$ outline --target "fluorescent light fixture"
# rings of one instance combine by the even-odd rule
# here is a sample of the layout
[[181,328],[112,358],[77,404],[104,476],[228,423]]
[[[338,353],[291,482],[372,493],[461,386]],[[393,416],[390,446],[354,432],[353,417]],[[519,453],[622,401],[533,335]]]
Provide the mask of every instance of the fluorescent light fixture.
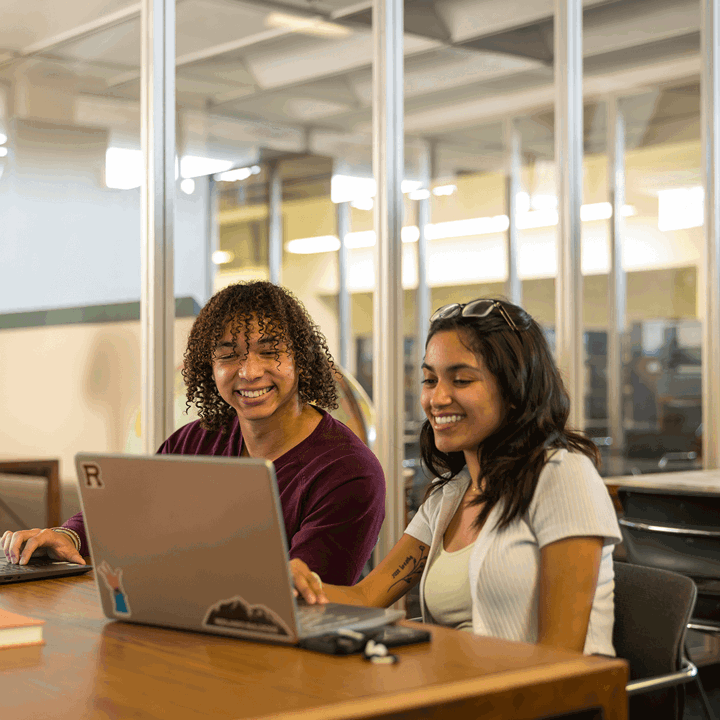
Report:
[[663,231],[670,231],[703,226],[704,220],[704,190],[702,186],[687,188],[682,188],[662,190],[658,192],[658,230]]
[[235,257],[233,251],[218,250],[213,252],[211,257],[214,264],[219,265],[227,264],[233,261]]
[[7,143],[8,137],[6,134],[2,133],[0,133],[0,145]]
[[352,32],[349,28],[336,23],[328,22],[318,17],[305,17],[279,12],[270,12],[264,21],[268,27],[287,29],[292,32],[296,32],[311,35],[330,38],[341,38],[349,36]]
[[554,226],[558,224],[558,214],[557,210],[549,209],[544,210],[534,210],[524,213],[517,214],[517,225],[518,229],[534,229]]
[[191,178],[221,173],[228,170],[232,167],[232,161],[224,160],[219,160],[200,156],[186,155],[180,159],[180,173],[183,178]]
[[407,194],[416,190],[420,189],[422,186],[422,182],[413,180],[401,180],[401,191],[403,194]]
[[[353,249],[359,248],[370,247],[375,245],[376,238],[374,230],[347,233],[345,240],[346,247]],[[339,240],[338,242],[338,248],[339,246]]]
[[371,211],[374,206],[374,202],[372,197],[365,198],[359,198],[350,202],[351,206],[357,209],[365,211]]
[[415,201],[424,200],[430,198],[431,194],[429,190],[425,189],[417,189],[419,190],[414,190],[408,193],[408,198]]
[[[507,215],[466,219],[426,225],[426,237],[433,240],[502,233],[509,228],[509,219]],[[306,254],[334,251],[340,249],[340,240],[334,236],[318,236],[289,241],[285,246],[289,253]],[[558,214],[556,210],[538,210],[518,214],[518,229],[532,229],[555,226],[558,222]],[[609,218],[612,214],[611,203],[596,203],[581,206],[581,221],[592,221]],[[373,230],[347,233],[346,238],[346,246],[351,249],[373,247],[377,239]],[[419,230],[417,226],[406,226],[401,229],[401,239],[403,243],[417,242],[419,238]],[[625,204],[622,215],[626,216],[635,214],[635,207]]]
[[0,145],[0,157],[6,157],[8,154],[8,148],[6,147],[1,147]]
[[530,197],[530,207],[534,210],[550,210],[557,209],[558,205],[558,200],[555,195],[545,194],[535,194]]
[[194,192],[195,188],[195,181],[190,178],[186,178],[181,181],[180,186],[181,189],[185,194],[190,195]]
[[261,170],[260,166],[254,165],[250,167],[241,167],[214,175],[214,179],[221,182],[237,182],[242,181],[254,175],[259,174]]
[[[334,174],[331,179],[331,202],[336,203],[348,202],[361,209],[371,209],[372,205],[368,208],[362,207],[357,203],[367,203],[367,199],[374,198],[376,194],[376,183],[374,178],[362,177],[339,174]],[[401,193],[406,194],[420,190],[423,182],[416,180],[406,180],[401,181]]]
[[608,219],[612,216],[612,205],[608,202],[603,202],[599,203],[587,204],[581,206],[581,221],[594,221]]
[[438,186],[432,189],[432,194],[436,196],[449,196],[457,191],[457,186],[453,184]]
[[516,194],[516,213],[526,213],[530,211],[530,197],[527,192],[521,191]]
[[376,184],[374,178],[366,178],[340,174],[334,174],[331,179],[331,201],[336,204],[344,202],[352,202],[360,199],[371,198],[375,196],[376,192]]
[[417,242],[419,239],[419,228],[416,226],[407,226],[401,228],[401,241],[404,243],[408,243]]
[[320,236],[296,239],[289,241],[286,245],[286,250],[291,253],[298,254],[308,254],[337,251],[340,247],[340,242],[338,238],[334,236],[329,235],[325,236]]
[[507,230],[509,226],[509,219],[505,214],[491,217],[484,217],[430,224],[426,228],[426,233],[429,239],[444,239],[458,237],[464,237],[476,235],[499,233]]
[[106,151],[105,174],[105,183],[108,188],[119,189],[132,189],[141,186],[144,173],[143,155],[141,150],[112,147],[108,147]]

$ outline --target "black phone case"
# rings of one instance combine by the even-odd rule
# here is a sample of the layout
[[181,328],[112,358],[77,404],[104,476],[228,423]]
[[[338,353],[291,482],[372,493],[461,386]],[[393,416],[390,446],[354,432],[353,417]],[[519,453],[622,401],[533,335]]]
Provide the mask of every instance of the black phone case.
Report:
[[321,635],[303,639],[298,643],[299,647],[310,650],[327,654],[340,655],[348,655],[362,651],[370,637],[363,634],[362,639],[356,639],[333,632]]
[[369,639],[382,644],[389,648],[404,645],[429,641],[431,636],[428,631],[400,626],[389,625],[379,629],[363,633],[359,633],[363,638],[356,638],[335,632],[328,633],[304,639],[298,643],[301,648],[332,655],[347,655],[362,652]]
[[370,634],[372,638],[376,643],[380,643],[389,648],[404,645],[430,641],[431,636],[430,632],[425,630],[397,625],[388,625]]

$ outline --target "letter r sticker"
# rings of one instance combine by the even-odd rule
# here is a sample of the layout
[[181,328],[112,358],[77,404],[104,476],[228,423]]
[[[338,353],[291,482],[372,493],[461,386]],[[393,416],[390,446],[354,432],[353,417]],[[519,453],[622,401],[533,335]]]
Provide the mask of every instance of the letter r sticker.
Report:
[[93,463],[86,463],[82,465],[85,478],[85,484],[87,487],[96,489],[104,487],[100,474],[100,470],[99,466]]

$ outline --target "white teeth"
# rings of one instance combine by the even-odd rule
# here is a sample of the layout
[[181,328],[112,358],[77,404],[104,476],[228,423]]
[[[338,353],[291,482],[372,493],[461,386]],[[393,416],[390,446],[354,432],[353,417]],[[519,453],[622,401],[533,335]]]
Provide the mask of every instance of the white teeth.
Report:
[[269,392],[273,388],[266,388],[261,390],[249,391],[238,390],[237,392],[242,396],[248,398],[256,398]]
[[437,416],[434,418],[436,425],[441,425],[459,421],[463,419],[463,416],[459,415],[452,415],[450,416]]

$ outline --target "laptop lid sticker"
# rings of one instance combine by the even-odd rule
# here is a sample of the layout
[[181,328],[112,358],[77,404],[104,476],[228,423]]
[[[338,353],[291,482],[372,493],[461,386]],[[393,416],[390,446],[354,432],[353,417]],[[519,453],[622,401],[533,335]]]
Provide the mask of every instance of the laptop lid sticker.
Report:
[[104,559],[97,569],[98,574],[101,576],[105,585],[112,594],[114,614],[119,617],[129,617],[131,614],[130,606],[122,582],[122,568],[113,569]]
[[235,629],[244,634],[251,633],[259,637],[270,639],[274,637],[292,637],[293,633],[287,625],[278,614],[263,604],[251,605],[239,596],[219,601],[208,609],[202,624],[207,627],[232,633]]
[[95,463],[82,463],[82,468],[85,486],[89,488],[96,489],[104,488],[99,465]]

